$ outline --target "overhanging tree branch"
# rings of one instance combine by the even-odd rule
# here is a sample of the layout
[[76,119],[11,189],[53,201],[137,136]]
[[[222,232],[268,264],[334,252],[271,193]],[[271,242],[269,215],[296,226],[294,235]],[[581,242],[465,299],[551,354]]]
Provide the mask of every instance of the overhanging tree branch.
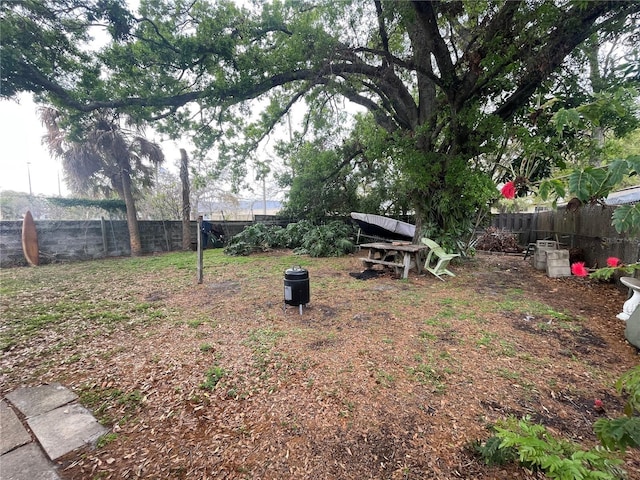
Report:
[[546,78],[561,65],[569,54],[595,31],[599,29],[604,25],[618,20],[634,13],[640,12],[640,2],[621,1],[616,3],[627,7],[623,10],[618,12],[600,24],[595,24],[608,10],[609,2],[590,2],[573,7],[566,15],[562,24],[556,26],[545,45],[539,52],[526,59],[526,68],[522,75],[522,81],[514,92],[496,109],[494,113],[505,120],[511,117],[531,96],[542,82]]

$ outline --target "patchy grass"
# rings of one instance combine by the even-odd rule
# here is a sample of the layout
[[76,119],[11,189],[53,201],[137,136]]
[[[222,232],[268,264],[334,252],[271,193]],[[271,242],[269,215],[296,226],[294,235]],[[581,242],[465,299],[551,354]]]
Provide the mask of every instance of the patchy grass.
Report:
[[[194,252],[1,270],[0,387],[4,394],[20,385],[60,382],[72,388],[105,425],[113,426],[113,435],[101,440],[97,450],[80,451],[60,473],[63,478],[286,478],[394,478],[417,479],[454,478],[536,478],[536,474],[515,466],[487,467],[467,448],[473,440],[489,438],[486,426],[504,417],[531,415],[572,441],[594,444],[592,424],[600,415],[592,409],[594,397],[605,400],[609,416],[621,412],[623,404],[612,385],[616,377],[638,361],[634,351],[622,341],[624,326],[615,317],[626,297],[613,287],[574,279],[549,279],[518,258],[482,257],[452,266],[458,276],[441,280],[412,272],[408,281],[400,281],[389,273],[361,282],[348,274],[363,271],[359,256],[314,259],[283,252],[228,258],[219,250],[204,251],[205,282],[197,285]],[[283,308],[283,272],[296,264],[310,271],[311,301],[300,316],[298,308]],[[635,451],[625,457],[630,480],[640,469]]]
[[225,377],[227,374],[226,370],[221,366],[215,365],[207,370],[205,377],[205,381],[199,387],[205,390],[213,391],[223,377]]
[[142,406],[143,396],[141,392],[136,390],[127,393],[119,389],[107,386],[101,387],[94,385],[84,385],[80,387],[79,395],[80,401],[88,408],[92,410],[98,421],[104,425],[118,424],[122,425],[138,412]]

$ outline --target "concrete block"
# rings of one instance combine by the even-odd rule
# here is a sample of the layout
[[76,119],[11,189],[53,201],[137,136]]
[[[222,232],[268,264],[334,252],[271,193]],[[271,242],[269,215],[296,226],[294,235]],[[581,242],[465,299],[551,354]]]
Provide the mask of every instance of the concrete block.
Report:
[[60,457],[81,447],[92,444],[101,436],[108,432],[106,428],[98,423],[89,410],[77,403],[73,403],[58,408],[49,412],[29,418],[27,422],[32,431],[51,460],[55,460]]
[[20,388],[6,395],[6,398],[27,418],[47,412],[76,400],[78,396],[70,390],[63,386],[57,383],[55,384],[43,385],[35,387],[30,387]]
[[545,252],[546,254],[546,265],[547,275],[551,278],[567,277],[572,275],[569,261],[569,250],[550,250]]
[[32,441],[30,434],[26,430],[12,408],[3,400],[0,403],[0,454],[4,454],[18,447],[26,444]]
[[38,446],[34,443],[30,443],[1,456],[0,457],[0,471],[2,480],[61,480],[54,467],[47,459]]

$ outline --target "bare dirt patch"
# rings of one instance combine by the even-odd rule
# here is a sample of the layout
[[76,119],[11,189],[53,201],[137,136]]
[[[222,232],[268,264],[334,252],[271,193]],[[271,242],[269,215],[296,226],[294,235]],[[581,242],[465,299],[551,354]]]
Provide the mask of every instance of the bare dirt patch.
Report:
[[[471,441],[488,438],[490,424],[508,415],[529,415],[563,437],[591,446],[596,443],[591,424],[602,415],[620,416],[623,403],[613,388],[614,380],[639,361],[637,351],[624,340],[624,323],[615,318],[627,295],[610,284],[597,284],[577,278],[550,279],[517,256],[483,255],[452,267],[457,276],[443,282],[432,276],[411,274],[406,282],[389,273],[362,280],[350,275],[363,271],[358,255],[335,259],[302,259],[280,251],[236,263],[207,250],[204,285],[195,285],[195,272],[179,270],[141,271],[124,279],[121,270],[101,261],[99,297],[144,316],[122,313],[124,320],[107,324],[110,317],[99,316],[58,323],[8,347],[2,355],[2,395],[20,385],[59,381],[80,393],[112,428],[113,438],[97,449],[74,453],[61,461],[61,476],[66,479],[105,478],[166,478],[361,479],[365,478],[442,479],[542,478],[517,466],[487,467],[468,449]],[[283,308],[283,270],[302,261],[310,276],[311,301],[300,316],[298,307]],[[53,311],[63,301],[89,301],[71,285],[48,308]],[[640,479],[640,454],[628,452],[625,465],[631,479]],[[20,298],[3,298],[3,316],[22,308],[18,303],[34,293],[25,292]],[[38,273],[68,268],[76,276],[83,265],[60,265]],[[594,399],[603,399],[605,412],[594,410]],[[2,275],[7,281],[24,274],[17,270]]]

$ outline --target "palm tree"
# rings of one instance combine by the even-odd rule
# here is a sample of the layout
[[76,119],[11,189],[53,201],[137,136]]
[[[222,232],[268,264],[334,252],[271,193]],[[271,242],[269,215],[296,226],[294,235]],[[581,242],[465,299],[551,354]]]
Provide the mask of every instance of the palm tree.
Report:
[[62,112],[46,106],[40,110],[41,119],[48,131],[43,141],[53,156],[61,159],[66,182],[73,193],[111,196],[115,192],[125,203],[132,256],[139,256],[142,252],[136,209],[134,198],[137,192],[152,185],[155,167],[164,161],[164,155],[159,145],[146,139],[142,130],[131,123],[123,123],[118,113],[112,110],[106,110],[92,113],[89,117],[71,123]]

